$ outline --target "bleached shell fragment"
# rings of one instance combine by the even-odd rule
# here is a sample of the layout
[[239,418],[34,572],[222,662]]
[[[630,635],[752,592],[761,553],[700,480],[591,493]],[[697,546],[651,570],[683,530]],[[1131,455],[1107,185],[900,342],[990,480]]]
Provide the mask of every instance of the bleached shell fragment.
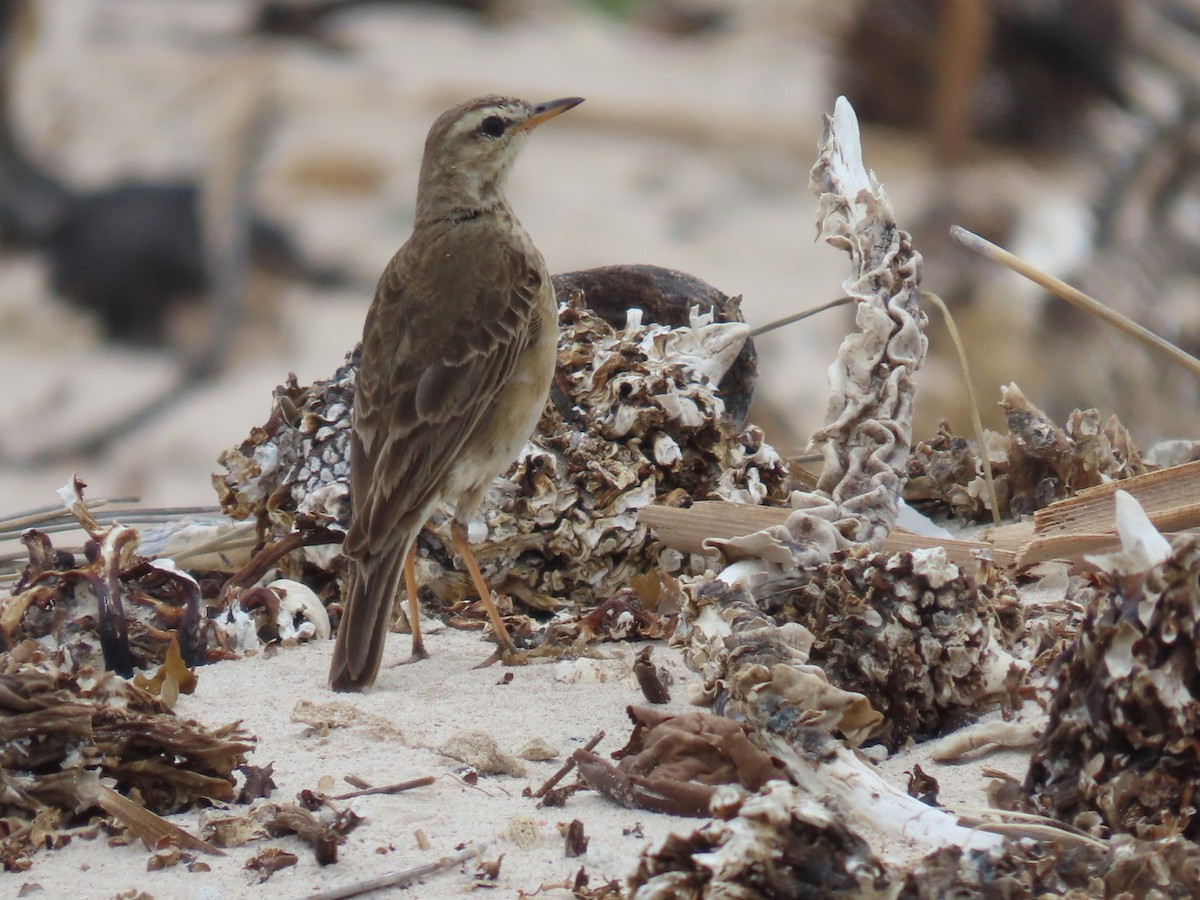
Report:
[[658,432],[653,438],[653,450],[655,461],[661,466],[673,466],[684,458],[677,442],[669,435],[664,432]]
[[534,849],[542,843],[543,839],[538,821],[534,817],[526,815],[516,815],[509,819],[501,833],[502,839],[509,841],[519,848],[528,851]]
[[771,567],[765,560],[757,559],[744,559],[726,566],[717,577],[723,582],[734,587],[744,587],[751,590],[766,583],[769,579],[771,574]]
[[1104,662],[1109,675],[1114,678],[1126,678],[1132,673],[1135,663],[1133,652],[1133,646],[1143,635],[1126,620],[1118,625],[1103,656]]
[[939,589],[960,577],[961,573],[957,565],[951,562],[944,548],[938,546],[927,548],[919,548],[911,551],[911,567],[914,574],[923,577],[934,590]]
[[517,753],[518,757],[527,761],[544,762],[557,758],[560,754],[559,749],[544,737],[533,737],[528,740]]
[[220,635],[219,641],[225,648],[237,653],[245,653],[249,651],[257,651],[262,645],[257,633],[257,623],[252,615],[241,608],[240,604],[235,603],[212,620]]
[[609,431],[612,437],[617,438],[624,437],[632,432],[639,418],[638,410],[632,406],[621,406],[616,411],[611,420]]
[[585,657],[572,660],[563,660],[554,664],[553,671],[555,681],[566,684],[587,683],[605,683],[628,678],[632,671],[629,665],[612,660],[599,660]]
[[654,400],[660,405],[670,419],[675,420],[682,426],[686,428],[697,428],[704,424],[705,417],[696,402],[690,398],[676,393],[662,393],[654,396]]
[[663,360],[687,365],[710,380],[713,385],[718,384],[735,362],[752,331],[748,325],[738,322],[714,323],[712,313],[700,314],[693,308],[689,328],[648,334],[651,343],[642,345],[647,353]]
[[[327,611],[317,595],[306,585],[290,579],[277,579],[266,586],[280,597],[279,614],[276,622],[281,639],[286,640],[290,638],[301,640],[312,638],[323,640],[329,639],[331,635],[331,626]],[[304,620],[300,626],[295,625],[298,618]]]
[[1134,575],[1143,573],[1161,564],[1171,555],[1171,543],[1156,529],[1136,499],[1126,491],[1118,490],[1115,494],[1115,511],[1116,527],[1122,546],[1121,551],[1107,554],[1088,555],[1084,558],[1102,570],[1124,575]]

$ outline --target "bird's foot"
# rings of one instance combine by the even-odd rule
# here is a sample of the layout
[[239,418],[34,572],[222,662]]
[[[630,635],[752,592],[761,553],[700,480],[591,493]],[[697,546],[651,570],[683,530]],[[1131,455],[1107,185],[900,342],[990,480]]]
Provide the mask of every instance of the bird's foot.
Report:
[[411,651],[411,656],[407,659],[396,663],[391,667],[398,667],[417,663],[430,658],[430,654],[426,649],[422,641],[414,640]]
[[407,659],[394,663],[391,667],[396,668],[421,662],[430,658],[430,654],[423,651],[419,653],[413,652]]
[[498,647],[494,653],[474,668],[479,669],[487,668],[498,662],[506,666],[526,665],[532,658],[530,652],[517,650],[515,646]]

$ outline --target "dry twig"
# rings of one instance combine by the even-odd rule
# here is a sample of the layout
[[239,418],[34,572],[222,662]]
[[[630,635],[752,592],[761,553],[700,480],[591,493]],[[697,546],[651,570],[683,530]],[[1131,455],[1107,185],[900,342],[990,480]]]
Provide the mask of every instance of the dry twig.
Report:
[[360,881],[353,884],[309,895],[305,900],[339,900],[360,895],[372,891],[407,884],[424,876],[429,875],[482,855],[488,846],[484,843],[471,843],[458,852],[423,865]]
[[[539,799],[544,796],[576,766],[575,760],[572,756],[531,796],[535,799]],[[584,751],[592,752],[605,736],[605,732],[601,730],[583,747]]]

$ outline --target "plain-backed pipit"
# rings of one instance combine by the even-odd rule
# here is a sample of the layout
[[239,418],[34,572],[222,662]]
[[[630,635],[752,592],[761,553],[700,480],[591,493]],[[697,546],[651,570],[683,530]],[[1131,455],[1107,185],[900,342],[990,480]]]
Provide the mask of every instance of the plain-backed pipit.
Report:
[[514,648],[468,547],[465,531],[491,481],[511,463],[538,423],[555,369],[558,332],[555,294],[543,259],[504,198],[507,175],[530,129],[582,102],[578,97],[534,105],[515,99],[485,96],[450,109],[433,124],[425,145],[413,233],[384,270],[366,319],[356,393],[351,451],[352,522],[343,548],[353,564],[330,674],[331,688],[341,691],[362,690],[372,684],[379,670],[390,614],[402,571],[406,578],[413,631],[413,658],[426,656],[420,637],[412,552],[417,534],[440,502],[455,506],[454,541],[485,603],[502,653]]

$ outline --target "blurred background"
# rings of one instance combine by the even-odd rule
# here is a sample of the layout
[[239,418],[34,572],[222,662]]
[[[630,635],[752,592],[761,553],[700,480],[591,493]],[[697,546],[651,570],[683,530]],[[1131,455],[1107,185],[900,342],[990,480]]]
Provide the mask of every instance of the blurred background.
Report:
[[[577,94],[588,102],[535,134],[511,178],[510,199],[555,273],[626,262],[679,268],[743,299],[743,314],[755,326],[840,296],[847,258],[813,239],[816,202],[806,187],[824,112],[844,92],[863,118],[865,154],[926,261],[926,286],[951,303],[971,355],[976,392],[992,425],[999,385],[1013,380],[1058,420],[1078,405],[1118,414],[1140,443],[1196,435],[1197,385],[1143,350],[949,242],[947,226],[961,223],[1092,293],[1193,352],[1200,350],[1200,126],[1200,1],[1160,0],[442,0],[0,0],[0,513],[41,505],[77,470],[95,497],[135,495],[150,505],[211,505],[216,455],[267,419],[273,388],[294,371],[302,384],[330,375],[357,340],[378,272],[409,233],[422,143],[430,123],[447,106],[484,92],[538,100]],[[758,394],[752,417],[783,452],[800,452],[825,412],[826,368],[852,319],[844,309],[760,337]],[[944,418],[959,434],[968,431],[962,380],[934,311],[930,362],[921,376],[915,437],[929,437]]]

